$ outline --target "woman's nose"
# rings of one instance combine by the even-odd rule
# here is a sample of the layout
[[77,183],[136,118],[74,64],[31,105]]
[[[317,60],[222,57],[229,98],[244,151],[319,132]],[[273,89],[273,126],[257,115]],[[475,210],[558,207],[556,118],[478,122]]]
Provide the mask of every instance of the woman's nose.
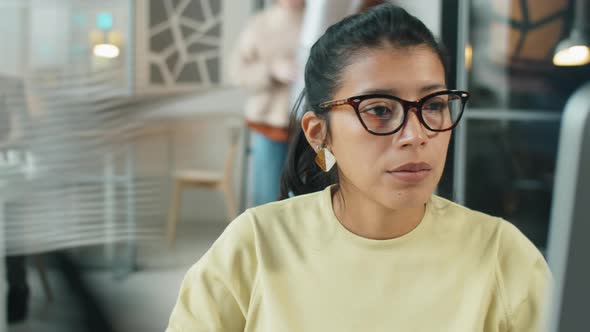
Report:
[[426,129],[421,122],[418,116],[416,108],[411,108],[408,112],[404,123],[400,132],[398,143],[400,147],[413,146],[415,147],[424,145],[428,138],[425,131]]

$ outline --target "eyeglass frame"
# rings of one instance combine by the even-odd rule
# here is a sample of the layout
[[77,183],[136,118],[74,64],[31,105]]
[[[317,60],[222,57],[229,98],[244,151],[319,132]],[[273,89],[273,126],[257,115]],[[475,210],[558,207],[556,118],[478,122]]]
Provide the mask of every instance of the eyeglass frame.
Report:
[[[379,136],[385,136],[392,135],[399,131],[405,124],[408,118],[408,114],[411,109],[414,108],[420,123],[427,129],[434,132],[442,132],[452,130],[459,124],[465,109],[466,104],[470,96],[469,92],[461,90],[441,90],[429,94],[415,101],[409,101],[393,95],[385,94],[369,94],[350,97],[348,98],[323,102],[318,105],[319,108],[332,110],[334,106],[348,105],[352,106],[359,120],[365,129],[371,134]],[[402,122],[400,123],[399,127],[390,132],[384,133],[377,133],[369,129],[362,119],[360,114],[359,107],[363,100],[378,98],[394,100],[398,102],[402,105],[404,113]],[[462,101],[461,113],[452,126],[446,129],[432,129],[425,121],[422,115],[422,107],[425,101],[433,97],[440,95],[449,95],[451,94],[458,95]]]

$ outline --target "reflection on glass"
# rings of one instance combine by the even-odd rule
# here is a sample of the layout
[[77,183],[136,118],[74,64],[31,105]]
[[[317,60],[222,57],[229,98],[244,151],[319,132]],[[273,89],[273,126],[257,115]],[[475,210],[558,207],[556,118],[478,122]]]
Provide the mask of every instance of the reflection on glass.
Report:
[[65,76],[90,74],[105,71],[118,74],[108,82],[109,86],[119,88],[125,93],[129,83],[127,57],[130,45],[127,39],[131,26],[130,0],[87,1],[77,0],[65,0],[63,1],[44,1],[0,2],[0,39],[3,43],[3,55],[0,59],[0,73],[16,77],[34,74],[42,74],[48,81],[61,79]]
[[558,138],[559,122],[503,121],[499,120],[487,121],[470,120],[468,127],[467,182],[466,190],[467,206],[509,220],[525,233],[537,246],[544,247],[546,243]]
[[549,110],[558,111],[562,110],[568,97],[578,87],[590,77],[590,65],[578,67],[560,67],[553,64],[552,59],[556,46],[570,31],[573,19],[573,1],[563,0],[548,1],[536,0],[523,1],[515,0],[500,1],[496,0],[472,0],[471,5],[470,34],[470,61],[468,77],[468,90],[473,94],[469,107],[532,110]]

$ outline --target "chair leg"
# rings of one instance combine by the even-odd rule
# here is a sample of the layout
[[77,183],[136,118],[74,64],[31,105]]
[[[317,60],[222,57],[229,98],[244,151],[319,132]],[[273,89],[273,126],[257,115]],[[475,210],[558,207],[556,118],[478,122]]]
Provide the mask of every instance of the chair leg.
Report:
[[178,221],[178,215],[181,208],[181,205],[183,185],[180,181],[176,180],[174,183],[174,187],[172,195],[172,199],[170,204],[168,220],[167,235],[168,242],[170,247],[174,247],[176,238],[176,229]]
[[53,302],[53,296],[52,292],[47,275],[47,272],[41,255],[35,255],[33,256],[34,264],[35,264],[38,271],[42,286],[47,298],[47,302],[49,303]]
[[225,201],[227,212],[228,218],[228,222],[231,222],[237,215],[237,204],[234,191],[232,189],[230,185],[226,184],[224,185],[223,186],[223,192],[225,197]]

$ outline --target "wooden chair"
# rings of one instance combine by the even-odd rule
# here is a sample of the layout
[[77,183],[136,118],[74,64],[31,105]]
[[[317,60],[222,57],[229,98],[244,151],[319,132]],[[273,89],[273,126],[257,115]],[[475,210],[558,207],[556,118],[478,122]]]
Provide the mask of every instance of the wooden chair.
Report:
[[217,190],[223,192],[228,220],[231,221],[237,216],[238,210],[233,183],[233,175],[240,137],[241,125],[234,122],[228,122],[228,130],[230,137],[230,146],[225,159],[225,163],[223,171],[215,171],[199,169],[189,169],[176,171],[173,177],[173,188],[168,218],[167,236],[170,247],[174,247],[176,239],[176,230],[178,222],[178,217],[181,210],[182,193],[185,189],[192,188],[203,188],[213,190]]

